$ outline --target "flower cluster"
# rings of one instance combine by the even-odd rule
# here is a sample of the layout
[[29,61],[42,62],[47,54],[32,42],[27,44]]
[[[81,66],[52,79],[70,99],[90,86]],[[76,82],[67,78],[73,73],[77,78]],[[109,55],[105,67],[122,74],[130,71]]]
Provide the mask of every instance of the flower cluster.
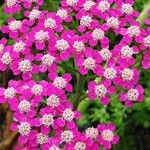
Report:
[[[50,12],[41,8],[44,3],[44,0],[6,0],[4,7],[4,11],[12,16],[8,19],[7,24],[2,27],[1,31],[9,37],[14,42],[8,45],[8,41],[4,38],[0,40],[0,71],[11,71],[13,75],[19,77],[19,80],[10,80],[7,88],[0,88],[0,103],[7,102],[13,112],[14,123],[11,126],[11,130],[20,132],[19,142],[22,146],[15,148],[19,150],[24,148],[28,150],[37,149],[40,147],[44,150],[57,150],[61,149],[70,150],[89,150],[91,149],[98,150],[101,145],[106,149],[111,149],[112,144],[118,144],[119,138],[114,132],[116,127],[112,124],[99,124],[97,128],[91,127],[84,132],[80,132],[76,124],[76,120],[80,118],[80,114],[71,102],[72,95],[74,96],[76,87],[73,91],[74,74],[71,72],[75,71],[78,76],[85,76],[85,81],[88,85],[87,96],[90,100],[94,100],[99,99],[102,105],[107,106],[111,101],[110,96],[116,93],[122,103],[129,107],[133,106],[137,102],[142,102],[144,99],[144,90],[139,82],[140,73],[137,66],[137,60],[139,55],[144,51],[144,58],[142,62],[142,67],[146,69],[150,68],[150,32],[149,28],[145,29],[141,28],[139,22],[135,20],[139,15],[137,11],[133,9],[134,0],[61,0],[61,5],[56,12]],[[24,16],[22,20],[17,20],[12,15],[19,12],[22,11]],[[44,74],[44,79],[40,81],[36,81],[35,77],[39,76]],[[145,24],[150,25],[150,20],[147,19]],[[94,75],[94,81],[88,82]],[[63,73],[60,73],[60,69],[63,69]]]

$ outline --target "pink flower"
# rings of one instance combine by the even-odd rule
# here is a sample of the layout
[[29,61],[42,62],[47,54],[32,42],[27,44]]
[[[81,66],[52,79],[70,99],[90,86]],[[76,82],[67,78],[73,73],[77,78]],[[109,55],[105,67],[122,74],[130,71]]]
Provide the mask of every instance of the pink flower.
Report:
[[78,54],[75,58],[77,66],[79,67],[79,72],[83,75],[87,74],[89,70],[92,70],[96,75],[101,76],[102,76],[104,70],[102,66],[100,65],[102,61],[102,59],[98,52],[99,51],[94,50],[90,48],[86,48],[86,49],[83,55]]
[[94,81],[90,81],[88,85],[88,95],[89,99],[94,100],[98,98],[101,102],[102,104],[106,106],[107,105],[111,102],[110,101],[109,95],[111,95],[115,93],[115,91],[116,91],[114,86],[110,85],[110,83],[104,82],[103,84],[103,82],[100,84],[98,84]]
[[105,149],[110,149],[113,147],[111,146],[118,143],[120,138],[119,137],[118,135],[115,135],[115,125],[111,123],[107,124],[102,124],[98,125],[98,126],[97,128],[100,133],[100,136],[98,138],[99,143],[104,146]]
[[144,90],[142,86],[140,85],[136,85],[136,86],[132,88],[125,92],[121,92],[119,96],[120,101],[124,103],[126,103],[124,104],[128,107],[132,107],[133,106],[135,102],[143,102],[144,98]]

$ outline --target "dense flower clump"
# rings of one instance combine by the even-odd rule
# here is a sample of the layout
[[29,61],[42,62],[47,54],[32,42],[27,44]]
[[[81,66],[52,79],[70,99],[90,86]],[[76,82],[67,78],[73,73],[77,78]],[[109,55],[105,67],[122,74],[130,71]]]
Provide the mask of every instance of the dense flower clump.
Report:
[[[85,92],[89,100],[99,100],[102,105],[107,106],[111,101],[111,96],[117,93],[120,102],[127,107],[132,107],[135,103],[144,101],[144,90],[139,81],[140,72],[137,63],[138,56],[144,53],[143,59],[141,63],[144,69],[150,69],[150,27],[150,18],[146,19],[147,29],[141,28],[139,22],[135,20],[139,14],[133,7],[134,0],[60,0],[61,5],[56,12],[51,12],[40,8],[44,4],[44,0],[6,0],[4,7],[5,12],[12,15],[8,20],[6,25],[1,28],[2,33],[6,34],[14,42],[11,44],[4,38],[0,40],[0,71],[10,71],[16,79],[9,81],[7,88],[0,87],[0,103],[7,102],[13,112],[14,122],[10,125],[11,130],[19,132],[18,145],[15,149],[19,150],[23,149],[30,150],[35,150],[40,148],[43,150],[58,150],[62,149],[67,150],[99,150],[100,146],[110,150],[113,144],[117,144],[119,140],[119,136],[115,134],[115,126],[111,123],[105,124],[101,123],[95,127],[90,127],[82,132],[77,127],[76,120],[80,119],[80,113],[74,105],[80,98],[76,98],[75,94],[79,92],[74,86],[73,82],[82,82],[74,79],[75,77],[73,72],[79,76],[84,77],[86,84],[81,87],[88,87]],[[23,12],[23,20],[16,20],[12,14]],[[36,80],[37,75],[44,75],[44,79]],[[72,103],[72,97],[75,97],[75,102]],[[59,73],[61,68],[64,73]],[[69,61],[71,65],[67,65]]]

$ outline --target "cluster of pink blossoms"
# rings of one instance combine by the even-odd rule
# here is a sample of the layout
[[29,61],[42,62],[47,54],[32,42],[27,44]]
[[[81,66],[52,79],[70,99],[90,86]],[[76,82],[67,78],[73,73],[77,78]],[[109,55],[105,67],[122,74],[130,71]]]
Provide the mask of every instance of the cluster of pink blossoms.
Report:
[[[80,119],[80,113],[74,107],[68,97],[69,93],[73,93],[73,88],[71,83],[72,77],[71,72],[60,75],[59,70],[62,62],[74,60],[73,68],[81,75],[86,77],[96,75],[96,79],[100,80],[89,81],[87,91],[89,100],[94,100],[99,99],[101,103],[105,106],[109,105],[111,95],[118,94],[120,101],[128,107],[132,106],[137,102],[142,102],[144,98],[144,90],[139,83],[139,71],[136,67],[136,56],[144,52],[144,57],[142,64],[144,69],[150,68],[150,28],[145,29],[141,28],[139,23],[136,19],[139,13],[133,9],[134,1],[130,0],[61,0],[61,5],[56,12],[50,12],[46,10],[41,10],[41,6],[44,4],[44,0],[6,0],[4,7],[4,11],[9,14],[23,12],[24,16],[22,20],[17,20],[14,18],[9,18],[7,24],[2,27],[1,31],[14,41],[10,46],[4,38],[0,40],[0,71],[12,71],[14,76],[19,76],[21,80],[10,80],[7,88],[0,88],[0,103],[7,102],[13,112],[14,122],[11,126],[11,130],[20,132],[19,140],[19,146],[15,149],[35,150],[41,148],[44,150],[57,150],[61,149],[68,150],[99,150],[101,145],[106,149],[111,149],[112,145],[118,143],[119,138],[115,133],[115,126],[111,123],[98,125],[97,128],[91,127],[87,128],[85,132],[79,131],[76,123],[76,119]],[[47,79],[39,81],[34,81],[34,77],[39,74],[45,74]],[[147,19],[145,24],[150,25],[150,19]],[[74,25],[73,29],[70,25]]]

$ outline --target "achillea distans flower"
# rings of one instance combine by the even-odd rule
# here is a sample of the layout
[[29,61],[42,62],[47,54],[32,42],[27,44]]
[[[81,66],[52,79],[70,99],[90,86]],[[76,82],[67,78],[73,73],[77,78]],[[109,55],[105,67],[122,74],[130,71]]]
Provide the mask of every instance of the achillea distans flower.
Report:
[[51,150],[62,150],[60,148],[54,145],[55,146],[52,146],[48,149]]
[[32,89],[31,89],[34,95],[41,95],[43,91],[43,87],[41,85],[37,84],[33,85]]
[[69,43],[65,40],[63,39],[59,39],[61,40],[57,40],[56,43],[56,48],[60,51],[65,51],[70,47]]
[[28,72],[32,70],[32,66],[30,60],[26,59],[27,60],[23,60],[19,62],[19,66],[18,69],[22,72]]
[[66,2],[68,5],[69,6],[75,6],[73,5],[77,4],[78,0],[66,0]]
[[103,0],[101,1],[100,1],[97,7],[98,7],[98,8],[101,12],[105,12],[105,11],[109,10],[110,6],[111,6],[109,2],[107,0]]
[[59,77],[55,78],[55,79],[53,83],[56,87],[61,89],[65,88],[67,83],[65,79],[62,77]]
[[6,5],[9,7],[11,7],[17,4],[17,0],[6,0]]
[[95,4],[95,2],[90,0],[89,1],[85,1],[85,3],[83,5],[83,9],[87,11],[91,9]]
[[43,42],[49,39],[49,33],[45,31],[41,30],[37,32],[36,32],[35,36],[35,40],[39,42]]
[[15,21],[11,21],[9,24],[9,29],[13,31],[19,30],[21,27],[22,26],[21,21],[13,20]]
[[76,52],[83,52],[85,50],[85,46],[84,42],[80,41],[76,41],[73,43],[73,47],[74,47]]
[[100,100],[103,105],[107,105],[111,102],[110,101],[109,95],[114,94],[116,91],[115,87],[110,84],[110,82],[107,82],[107,81],[101,84],[97,84],[96,82],[92,81],[90,83],[89,81],[88,90],[88,95],[89,99],[94,100],[98,98],[99,100],[100,98]]
[[122,12],[128,15],[132,14],[133,12],[133,6],[132,8],[131,4],[127,3],[124,4],[123,3],[121,8]]
[[29,14],[29,18],[30,20],[34,20],[39,18],[41,14],[41,13],[42,12],[37,9],[33,9]]
[[12,58],[10,53],[9,52],[5,52],[2,56],[1,60],[3,64],[8,65],[12,62]]
[[94,29],[92,33],[92,38],[93,36],[94,40],[101,40],[104,36],[104,31],[101,29],[98,28]]
[[105,48],[101,50],[100,51],[99,53],[104,61],[108,61],[112,56],[112,52],[109,50]]
[[2,44],[0,44],[0,53],[2,53],[4,49],[4,45]]
[[92,57],[89,57],[85,59],[83,63],[83,66],[89,70],[93,70],[96,66],[96,62],[95,61]]
[[112,17],[111,17],[107,19],[107,23],[108,27],[113,28],[118,28],[119,26],[119,22],[118,18]]
[[86,150],[86,144],[83,142],[76,142],[75,146],[74,147],[75,150]]
[[62,142],[64,142],[68,143],[72,141],[74,137],[74,135],[72,131],[70,130],[66,130],[61,133],[61,138]]
[[87,137],[92,139],[96,139],[98,135],[99,134],[97,129],[93,127],[89,127],[91,128],[87,128],[85,132],[85,133]]
[[30,102],[24,99],[25,100],[20,101],[20,102],[18,106],[19,111],[22,112],[29,112],[31,108],[31,106]]
[[54,57],[49,54],[46,54],[42,56],[42,64],[49,66],[50,66],[54,63],[55,59],[55,57]]
[[7,99],[14,98],[16,94],[16,90],[12,87],[7,87],[9,88],[5,89],[4,93],[4,97]]
[[74,112],[70,109],[65,109],[62,114],[63,119],[67,121],[72,121],[74,118]]
[[131,37],[136,37],[137,36],[141,33],[140,28],[139,26],[135,25],[131,26],[127,29],[127,34]]
[[21,122],[19,126],[18,124],[18,130],[21,135],[27,136],[31,131],[31,127],[29,123],[27,122]]
[[13,50],[16,52],[20,52],[24,50],[26,45],[23,41],[17,41],[19,42],[15,42],[15,44],[13,46]]
[[125,68],[125,69],[121,71],[121,76],[124,81],[131,81],[132,80],[134,75],[134,71],[128,68]]
[[47,105],[53,108],[59,106],[60,104],[60,100],[57,95],[53,94],[49,96],[46,100],[47,101]]
[[113,140],[114,135],[112,131],[108,129],[104,130],[103,130],[101,134],[104,140],[110,142]]
[[52,18],[47,18],[44,23],[44,27],[47,28],[55,29],[56,27],[56,21]]
[[47,135],[40,133],[37,135],[37,143],[41,145],[47,142],[48,140],[48,135]]
[[149,35],[145,37],[144,40],[144,46],[149,47],[150,47],[150,35]]
[[97,128],[100,133],[100,135],[99,142],[103,145],[105,149],[111,149],[112,145],[113,144],[117,144],[119,140],[119,136],[114,133],[115,131],[115,125],[111,123],[107,124],[102,124],[98,125],[98,126]]
[[127,45],[128,46],[123,46],[121,49],[121,56],[124,58],[131,58],[134,52],[132,48]]
[[69,16],[69,12],[65,9],[61,9],[63,8],[59,9],[58,10],[56,14],[58,16],[63,20],[66,20],[64,21],[70,22],[71,21],[71,17]]
[[117,71],[112,67],[110,68],[106,68],[106,70],[104,72],[104,77],[107,79],[111,80],[115,78],[116,78],[117,75]]
[[52,125],[54,121],[53,117],[54,116],[50,114],[46,114],[42,116],[41,121],[43,125],[48,126]]
[[140,85],[138,85],[130,89],[125,93],[125,92],[120,93],[119,98],[120,96],[120,101],[123,102],[125,102],[125,105],[128,107],[132,107],[133,106],[135,102],[142,102],[144,98],[144,90],[142,86]]
[[82,16],[82,17],[80,21],[80,25],[84,27],[86,27],[90,26],[90,25],[92,21],[92,17],[88,15],[86,16]]

